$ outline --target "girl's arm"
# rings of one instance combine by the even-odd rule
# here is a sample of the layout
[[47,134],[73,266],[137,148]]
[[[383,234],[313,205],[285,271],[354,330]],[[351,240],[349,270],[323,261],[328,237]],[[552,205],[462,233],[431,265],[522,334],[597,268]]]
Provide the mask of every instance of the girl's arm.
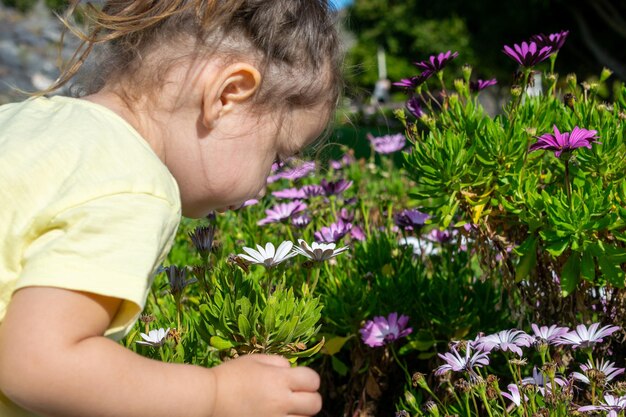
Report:
[[96,416],[155,417],[201,417],[314,415],[322,407],[318,392],[319,377],[309,368],[290,368],[284,358],[254,355],[231,361],[212,369],[188,365],[164,363],[145,358],[102,336],[119,306],[119,299],[47,287],[28,287],[15,292],[0,328],[0,390],[18,405],[46,417]]

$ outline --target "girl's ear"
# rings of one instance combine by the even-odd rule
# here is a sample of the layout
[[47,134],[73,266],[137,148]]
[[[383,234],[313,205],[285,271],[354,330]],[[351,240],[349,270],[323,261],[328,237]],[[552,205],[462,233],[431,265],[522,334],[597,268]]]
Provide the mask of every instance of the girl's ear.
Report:
[[247,63],[236,63],[219,70],[219,72],[212,77],[206,78],[203,105],[203,122],[206,128],[211,129],[217,120],[225,114],[232,111],[238,105],[244,103],[253,96],[260,86],[261,80],[261,75],[257,68]]

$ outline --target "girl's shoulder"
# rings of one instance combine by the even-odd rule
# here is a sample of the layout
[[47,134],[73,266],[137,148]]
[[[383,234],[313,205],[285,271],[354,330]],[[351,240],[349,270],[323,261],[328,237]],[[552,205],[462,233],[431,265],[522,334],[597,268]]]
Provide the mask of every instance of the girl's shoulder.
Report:
[[149,145],[129,123],[108,108],[88,101],[70,97],[55,96],[32,98],[19,103],[8,104],[0,107],[0,165],[11,168],[0,169],[0,181],[24,181],[25,173],[37,170],[44,170],[49,173],[46,182],[52,188],[59,187],[59,193],[71,194],[78,183],[85,185],[77,189],[91,188],[110,193],[129,192],[149,193],[177,204],[179,191],[173,176]]

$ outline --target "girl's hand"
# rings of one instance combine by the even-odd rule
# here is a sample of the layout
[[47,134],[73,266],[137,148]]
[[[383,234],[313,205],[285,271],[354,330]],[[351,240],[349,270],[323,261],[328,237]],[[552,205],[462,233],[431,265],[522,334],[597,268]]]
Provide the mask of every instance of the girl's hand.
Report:
[[292,368],[287,360],[279,356],[265,355],[248,355],[224,363],[212,369],[215,376],[215,405],[212,417],[258,417],[313,416],[321,410],[322,404],[321,396],[317,391],[320,385],[320,376],[310,368],[302,367]]

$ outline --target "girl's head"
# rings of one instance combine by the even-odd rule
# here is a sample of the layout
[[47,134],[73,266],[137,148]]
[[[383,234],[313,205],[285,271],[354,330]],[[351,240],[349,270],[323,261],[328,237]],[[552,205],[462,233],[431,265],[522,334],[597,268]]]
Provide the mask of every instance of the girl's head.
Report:
[[[120,86],[127,100],[133,101],[146,94],[157,94],[169,71],[183,60],[213,58],[220,58],[223,64],[244,60],[254,63],[261,71],[262,83],[253,98],[258,109],[289,110],[300,107],[310,107],[320,103],[327,103],[329,110],[334,107],[342,89],[340,62],[341,52],[332,9],[326,0],[108,0],[100,10],[89,4],[84,14],[90,28],[87,34],[80,35],[84,42],[55,87],[64,84],[76,74],[94,47],[99,50],[97,61],[83,78],[81,94],[91,94],[107,86]],[[68,13],[72,12],[80,1],[74,1]]]
[[239,205],[260,191],[276,156],[289,156],[312,141],[326,126],[341,93],[340,47],[332,10],[326,0],[108,0],[100,10],[90,6],[85,17],[92,27],[84,37],[82,46],[55,87],[64,84],[74,76],[94,47],[99,47],[97,62],[91,68],[81,91],[89,96],[113,93],[132,111],[140,103],[142,112],[152,103],[164,101],[163,97],[175,97],[171,107],[160,113],[161,126],[141,132],[151,143],[150,132],[170,130],[166,145],[151,142],[179,183],[183,204],[183,213],[193,217],[205,215],[207,210]]

